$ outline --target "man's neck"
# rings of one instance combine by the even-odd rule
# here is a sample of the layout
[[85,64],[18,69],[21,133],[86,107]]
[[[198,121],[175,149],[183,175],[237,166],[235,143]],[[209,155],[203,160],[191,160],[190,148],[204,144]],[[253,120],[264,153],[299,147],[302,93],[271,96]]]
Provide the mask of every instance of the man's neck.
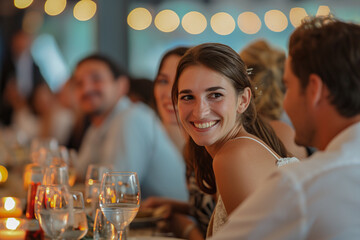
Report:
[[326,121],[317,133],[317,138],[315,139],[315,143],[314,145],[320,150],[325,150],[328,144],[340,133],[344,130],[352,125],[360,122],[360,114],[356,115],[356,116],[349,118],[340,117],[336,118],[332,118],[330,117],[331,120],[326,123]]
[[110,114],[111,114],[115,107],[117,103],[116,101],[109,109],[99,114],[95,114],[92,116],[91,117],[91,123],[96,127],[97,127],[101,126]]

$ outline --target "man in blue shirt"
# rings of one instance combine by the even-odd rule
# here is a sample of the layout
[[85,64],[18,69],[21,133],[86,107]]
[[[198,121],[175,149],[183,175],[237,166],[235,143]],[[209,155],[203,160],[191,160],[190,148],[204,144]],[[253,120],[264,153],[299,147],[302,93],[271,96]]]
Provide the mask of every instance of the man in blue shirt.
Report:
[[187,195],[185,175],[185,165],[181,155],[168,137],[155,113],[144,104],[131,102],[126,95],[129,88],[129,80],[124,71],[120,70],[110,59],[100,55],[92,55],[80,61],[75,70],[73,78],[80,107],[84,113],[91,117],[91,125],[85,134],[79,153],[79,158],[76,164],[80,175],[84,175],[88,164],[93,163],[108,165],[112,165],[115,171],[132,171],[138,173],[143,198],[150,196],[163,196],[183,200],[187,200]]

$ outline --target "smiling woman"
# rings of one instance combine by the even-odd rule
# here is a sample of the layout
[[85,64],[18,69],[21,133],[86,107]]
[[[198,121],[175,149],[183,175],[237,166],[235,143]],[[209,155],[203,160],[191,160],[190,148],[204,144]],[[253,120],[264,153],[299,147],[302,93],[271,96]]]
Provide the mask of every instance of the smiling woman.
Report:
[[186,147],[186,157],[190,160],[195,172],[197,183],[203,191],[212,194],[216,193],[218,197],[217,204],[208,229],[208,235],[212,235],[224,223],[227,216],[255,189],[268,173],[278,166],[297,160],[296,158],[290,158],[286,149],[270,127],[257,115],[253,98],[253,88],[247,74],[246,67],[239,55],[232,49],[225,45],[214,43],[206,43],[190,49],[182,58],[179,63],[175,80],[172,91],[172,99],[178,110],[178,115],[183,127],[190,137]]

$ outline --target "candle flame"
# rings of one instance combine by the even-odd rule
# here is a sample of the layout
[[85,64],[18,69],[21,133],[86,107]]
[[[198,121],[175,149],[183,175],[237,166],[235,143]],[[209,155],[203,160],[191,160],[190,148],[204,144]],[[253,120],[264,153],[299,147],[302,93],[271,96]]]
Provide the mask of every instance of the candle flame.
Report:
[[8,218],[6,221],[6,228],[10,230],[16,230],[19,225],[20,225],[20,221],[15,218]]
[[6,198],[5,202],[4,207],[7,211],[13,210],[14,209],[16,204],[14,199],[10,197]]

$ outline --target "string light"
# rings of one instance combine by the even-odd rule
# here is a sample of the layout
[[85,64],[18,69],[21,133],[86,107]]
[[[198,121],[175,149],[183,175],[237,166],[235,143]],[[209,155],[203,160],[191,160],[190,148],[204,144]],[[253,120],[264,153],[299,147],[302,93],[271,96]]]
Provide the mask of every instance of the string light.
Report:
[[65,8],[67,3],[66,0],[47,0],[45,3],[44,9],[47,14],[51,16],[55,16],[58,15],[63,12]]
[[155,26],[161,31],[164,32],[171,32],[175,30],[179,25],[180,24],[180,20],[178,16],[174,11],[166,9],[158,13],[154,21]]
[[73,10],[73,13],[74,17],[80,21],[86,21],[90,19],[95,15],[97,8],[97,6],[95,2],[91,0],[80,0],[75,6]]
[[234,31],[235,27],[235,22],[231,15],[227,13],[223,12],[220,12],[213,15],[210,22],[211,26],[214,31],[215,32],[220,35],[228,35],[232,33]]
[[330,14],[330,8],[327,6],[319,6],[316,16],[326,16]]
[[199,34],[203,32],[206,28],[207,27],[207,23],[206,19],[204,15],[200,13],[195,11],[192,11],[188,13],[184,15],[184,16],[182,19],[182,26],[186,32],[187,32],[191,34]]
[[127,18],[127,22],[130,27],[136,30],[143,30],[149,27],[152,21],[152,17],[150,12],[147,9],[143,8],[134,8],[129,14]]
[[261,28],[261,21],[260,19],[255,13],[251,12],[245,12],[241,14],[240,14],[238,18],[238,25],[241,31],[242,30],[244,33],[249,34],[256,34]]
[[265,13],[265,18],[264,18],[266,26],[271,30],[275,32],[281,32],[286,29],[288,25],[288,21],[287,18],[284,13],[278,10],[271,10]]
[[294,27],[298,27],[301,23],[302,19],[309,15],[308,14],[304,8],[296,7],[297,8],[293,8],[290,10],[289,17],[291,23]]
[[20,9],[23,9],[28,7],[32,4],[33,0],[14,0],[14,6]]

